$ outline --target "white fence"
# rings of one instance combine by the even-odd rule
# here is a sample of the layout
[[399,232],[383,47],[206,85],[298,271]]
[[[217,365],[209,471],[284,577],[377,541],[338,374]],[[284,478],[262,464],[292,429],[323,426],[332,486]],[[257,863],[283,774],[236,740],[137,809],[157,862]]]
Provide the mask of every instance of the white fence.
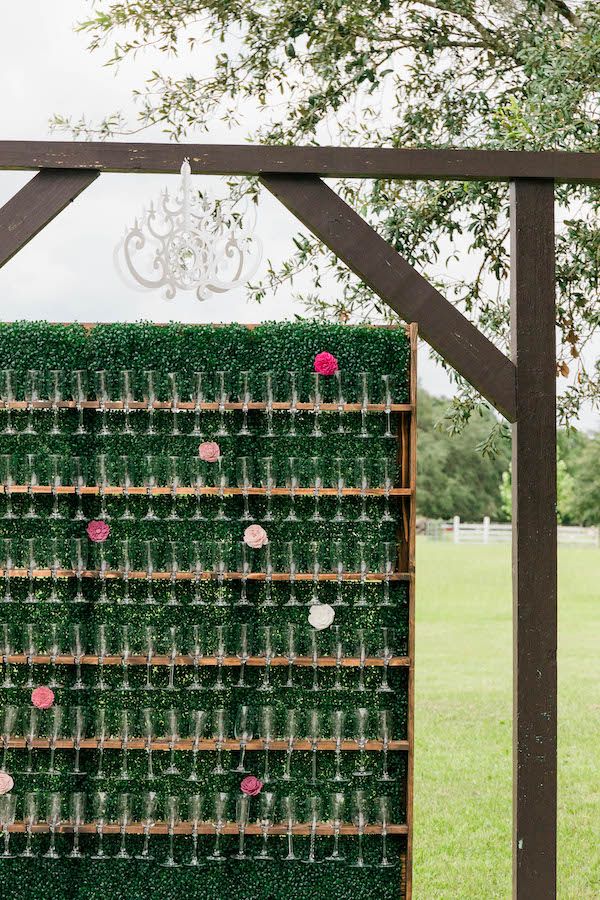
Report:
[[[481,523],[463,523],[457,515],[451,522],[427,521],[426,532],[428,537],[434,540],[440,540],[451,541],[458,544],[465,543],[483,544],[498,543],[509,543],[512,538],[512,527],[510,523],[494,523],[486,516]],[[600,547],[600,529],[596,527],[564,526],[558,525],[558,542],[565,544]]]

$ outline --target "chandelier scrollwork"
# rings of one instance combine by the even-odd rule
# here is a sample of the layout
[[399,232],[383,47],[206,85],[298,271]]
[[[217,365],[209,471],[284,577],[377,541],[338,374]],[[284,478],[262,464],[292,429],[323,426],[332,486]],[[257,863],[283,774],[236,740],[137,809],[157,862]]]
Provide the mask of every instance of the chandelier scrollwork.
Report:
[[256,271],[262,256],[262,244],[254,232],[256,222],[256,206],[247,202],[245,208],[227,209],[227,201],[217,201],[192,189],[190,162],[185,158],[181,168],[181,185],[174,197],[165,188],[156,204],[152,203],[127,231],[115,251],[115,263],[121,275],[127,272],[142,289],[163,289],[166,299],[173,299],[178,291],[194,291],[198,300],[203,301],[211,294],[225,293],[247,282]]

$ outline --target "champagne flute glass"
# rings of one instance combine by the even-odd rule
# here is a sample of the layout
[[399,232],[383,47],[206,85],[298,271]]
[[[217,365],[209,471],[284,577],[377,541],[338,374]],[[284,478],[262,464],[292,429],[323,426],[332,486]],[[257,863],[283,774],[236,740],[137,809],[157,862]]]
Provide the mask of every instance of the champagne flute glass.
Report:
[[189,714],[189,732],[192,739],[192,762],[191,773],[187,780],[191,782],[198,782],[197,764],[200,742],[204,738],[208,722],[208,714],[206,710],[200,709],[194,709]]
[[261,860],[270,860],[274,858],[268,852],[268,842],[269,832],[274,823],[275,799],[275,794],[269,791],[265,792],[260,793],[259,816],[259,821],[262,837],[262,845],[260,851],[257,853],[255,858]]
[[295,508],[296,492],[299,486],[299,460],[295,457],[287,457],[286,464],[285,483],[286,487],[289,492],[290,508],[285,521],[290,522],[295,522],[299,520]]
[[26,454],[26,483],[29,500],[29,507],[24,516],[29,519],[35,519],[39,518],[38,514],[35,507],[35,489],[39,484],[38,470],[39,468],[39,457],[34,454]]
[[62,735],[62,731],[65,711],[63,707],[55,705],[49,711],[50,721],[50,725],[49,729],[50,735],[49,741],[50,745],[50,750],[48,774],[53,775],[61,774],[55,766],[56,745],[59,739]]
[[273,437],[275,434],[273,427],[273,413],[274,391],[274,380],[272,372],[268,371],[262,374],[262,398],[265,405],[265,413],[267,429],[266,434],[267,437]]
[[373,773],[366,769],[366,746],[370,721],[370,713],[369,708],[359,707],[354,710],[354,721],[355,725],[354,738],[358,747],[358,755],[357,766],[354,772],[354,777],[368,777]]
[[154,560],[154,544],[152,540],[144,540],[142,544],[143,567],[145,572],[146,594],[144,605],[156,605],[156,600],[153,592]]
[[107,626],[103,623],[99,623],[95,629],[95,643],[94,650],[95,654],[98,658],[98,675],[96,685],[96,689],[102,691],[108,690],[108,685],[105,679],[105,659],[108,654],[108,645]]
[[171,492],[171,510],[166,520],[173,521],[180,521],[177,505],[178,490],[182,485],[182,462],[181,458],[175,455],[169,455],[167,458],[167,479]]
[[69,817],[73,832],[73,846],[71,851],[68,855],[68,858],[75,859],[82,859],[84,856],[80,849],[80,830],[85,821],[85,816],[86,794],[81,792],[76,792],[70,794],[69,803],[70,812]]
[[347,487],[349,474],[348,471],[349,463],[343,458],[338,456],[333,458],[332,467],[332,479],[333,485],[336,489],[336,511],[332,521],[342,523],[346,521],[343,505],[344,495],[343,491]]
[[132,484],[132,463],[129,456],[123,454],[118,457],[118,463],[117,470],[119,485],[123,491],[123,496],[125,504],[123,514],[120,516],[121,520],[132,521],[135,517],[130,507],[130,491]]
[[97,740],[98,760],[98,764],[96,772],[92,777],[96,780],[102,780],[104,777],[104,768],[103,770],[105,742],[108,736],[107,710],[103,707],[97,707],[95,716],[94,732]]
[[119,689],[124,692],[128,692],[132,689],[130,685],[129,676],[129,661],[131,654],[131,626],[127,625],[121,625],[119,631],[119,653],[121,657],[122,677],[121,685]]
[[350,864],[351,867],[364,868],[367,864],[365,863],[363,851],[363,843],[365,828],[367,824],[367,803],[364,791],[358,790],[353,793],[352,800],[352,818],[353,824],[358,828],[358,848],[357,859]]
[[31,691],[35,686],[34,675],[34,657],[39,653],[39,639],[37,625],[28,622],[23,628],[23,647],[26,658],[28,669],[27,668],[28,675],[25,687]]
[[251,434],[248,425],[248,420],[249,404],[252,400],[251,383],[251,372],[247,371],[240,371],[238,378],[237,395],[237,402],[242,403],[242,425],[238,433],[239,436],[246,436]]
[[11,853],[9,845],[10,839],[10,827],[14,824],[16,813],[16,806],[17,796],[11,793],[0,796],[0,825],[2,829],[4,844],[2,859],[14,858],[15,854]]
[[273,689],[270,679],[271,664],[273,659],[276,654],[275,643],[276,636],[274,627],[267,625],[265,626],[259,626],[257,632],[257,645],[258,655],[264,659],[264,664],[262,680],[257,690],[264,692],[271,692]]
[[230,553],[230,547],[227,541],[223,539],[218,539],[213,542],[213,573],[217,583],[217,598],[215,602],[215,606],[224,607],[228,606],[224,587],[225,576],[229,570],[228,566]]
[[8,705],[2,708],[2,745],[3,749],[2,760],[0,771],[7,772],[7,756],[10,744],[10,738],[14,735],[19,713],[19,707]]
[[230,466],[224,457],[220,456],[216,462],[212,464],[215,468],[216,485],[218,488],[219,508],[215,517],[216,521],[228,521],[230,517],[226,514],[225,505],[225,497],[230,480],[231,473]]
[[390,686],[388,678],[390,663],[395,654],[397,646],[397,629],[384,627],[379,630],[380,640],[377,655],[383,659],[383,673],[381,682],[377,689],[380,692],[393,692],[393,688]]
[[123,584],[123,595],[117,602],[121,604],[127,605],[131,604],[130,589],[129,584],[132,567],[131,562],[131,547],[129,538],[124,538],[119,542],[120,546],[119,561],[119,572],[120,578]]
[[334,691],[339,691],[343,690],[342,679],[342,663],[344,656],[344,646],[341,627],[335,624],[330,630],[331,636],[331,642],[330,647],[335,660],[335,678],[334,683],[331,689]]
[[60,603],[61,601],[57,590],[58,582],[58,573],[62,566],[62,565],[59,553],[60,549],[58,540],[55,538],[51,538],[50,543],[50,557],[51,563],[50,567],[51,575],[51,590],[46,602],[55,603]]
[[94,374],[94,385],[95,395],[98,402],[98,411],[101,417],[101,426],[99,434],[103,436],[109,436],[111,431],[108,425],[108,407],[107,405],[110,400],[110,394],[109,373],[105,370],[96,370]]
[[260,608],[271,607],[276,606],[273,596],[273,576],[274,570],[272,549],[271,544],[267,543],[261,550],[262,567],[265,575],[264,586],[264,597],[260,604]]
[[26,374],[25,385],[25,398],[27,405],[27,423],[23,433],[31,435],[37,434],[35,426],[35,404],[40,398],[40,393],[41,371],[34,369],[28,369]]
[[213,805],[212,822],[215,834],[215,842],[212,854],[207,858],[213,862],[224,862],[226,858],[223,853],[220,846],[221,837],[224,826],[226,824],[227,812],[229,801],[229,794],[225,792],[216,792],[213,798]]
[[105,791],[97,791],[92,798],[92,818],[94,822],[97,837],[96,848],[95,852],[89,858],[97,860],[106,858],[106,854],[103,847],[104,827],[106,822],[108,806],[108,793]]
[[86,712],[84,708],[80,706],[69,708],[69,714],[71,726],[70,730],[73,741],[73,745],[75,752],[74,765],[72,774],[77,775],[85,774],[80,768],[80,762],[81,742],[85,735],[86,721]]
[[172,425],[171,436],[177,436],[180,434],[179,425],[180,402],[179,389],[179,380],[180,376],[175,372],[169,372],[167,375],[169,385],[169,389],[172,417]]
[[288,434],[291,437],[296,436],[296,420],[298,412],[298,402],[299,398],[298,385],[298,374],[293,371],[288,371],[286,382],[287,389],[286,393],[289,401],[289,406],[290,424]]
[[212,771],[212,774],[222,775],[227,773],[222,763],[222,757],[223,745],[226,739],[227,731],[227,710],[224,708],[215,708],[212,714],[212,729],[217,757],[215,766]]
[[144,634],[146,650],[146,678],[144,688],[147,691],[151,691],[155,690],[152,680],[153,661],[156,654],[156,638],[154,626],[146,625],[144,628]]
[[176,708],[171,708],[166,711],[167,731],[167,735],[169,743],[169,764],[164,773],[170,775],[179,775],[180,771],[176,764],[175,757],[176,750],[179,739],[179,710]]
[[316,838],[317,828],[321,815],[321,797],[316,795],[309,795],[306,801],[306,813],[305,817],[309,824],[310,841],[309,842],[309,853],[307,859],[301,861],[308,864],[315,864],[321,862],[316,857]]
[[392,739],[393,727],[393,716],[391,710],[383,709],[378,711],[379,738],[382,742],[383,747],[382,758],[382,774],[378,780],[382,782],[389,782],[396,779],[389,774],[388,765],[389,744]]
[[9,658],[15,651],[13,636],[13,630],[9,623],[0,623],[0,653],[4,675],[2,685],[2,689],[8,689],[14,687],[14,683],[12,679],[12,665],[9,661]]
[[120,398],[123,404],[124,422],[123,433],[129,435],[134,433],[130,420],[131,404],[134,400],[134,392],[133,373],[129,370],[120,370],[119,375],[119,388]]
[[312,574],[312,592],[310,605],[315,605],[319,603],[319,576],[322,570],[321,564],[323,545],[316,541],[310,541],[307,546],[308,566],[309,570]]
[[60,421],[60,404],[64,398],[64,371],[56,368],[48,371],[48,378],[46,386],[47,395],[51,402],[52,416],[53,421],[50,430],[50,434],[55,435],[61,434]]
[[275,708],[272,706],[263,706],[259,708],[259,725],[258,732],[263,742],[264,754],[264,768],[262,780],[264,784],[268,784],[271,780],[270,767],[270,750],[271,744],[276,736],[276,731]]
[[345,414],[346,392],[346,373],[339,369],[334,374],[336,393],[336,398],[338,414],[338,425],[337,430],[338,434],[345,434],[344,416]]
[[285,782],[293,781],[291,773],[292,758],[294,750],[295,741],[299,731],[301,713],[299,709],[293,708],[288,708],[285,712],[285,718],[284,737],[287,743],[284,771],[281,780]]
[[274,516],[272,508],[273,489],[277,486],[276,479],[276,469],[273,457],[262,457],[259,461],[259,477],[261,487],[265,490],[266,500],[266,504],[265,513],[263,517],[263,521],[274,521]]
[[87,380],[87,370],[73,370],[71,373],[71,395],[76,407],[78,423],[74,433],[77,435],[84,435],[88,432],[85,427],[85,408],[83,404],[87,401],[87,391],[88,387]]
[[37,568],[37,564],[35,548],[35,538],[28,538],[26,542],[27,546],[27,566],[28,588],[28,592],[24,602],[27,603],[35,603],[38,601],[35,590],[35,580],[34,573]]
[[125,781],[129,779],[128,760],[129,744],[131,735],[133,720],[133,714],[131,710],[125,708],[120,710],[119,721],[119,736],[121,743],[121,768],[118,777],[120,780]]
[[148,861],[153,859],[149,851],[149,845],[151,829],[155,823],[158,801],[158,796],[156,792],[151,791],[144,794],[143,799],[143,846],[141,852],[134,857],[139,860]]
[[366,582],[370,567],[369,549],[366,541],[360,540],[356,542],[355,561],[355,570],[359,575],[360,592],[358,600],[355,600],[354,607],[367,607],[368,603],[366,597]]
[[38,735],[39,725],[39,721],[38,710],[34,707],[30,707],[25,714],[25,739],[28,756],[27,760],[26,773],[30,775],[33,771],[33,757],[34,741]]
[[57,688],[62,686],[57,679],[57,658],[60,654],[61,648],[61,643],[60,626],[55,623],[50,623],[49,628],[48,649],[50,657],[50,673],[48,682],[48,686],[53,689]]
[[202,594],[201,588],[203,580],[203,574],[208,569],[207,556],[207,551],[205,541],[192,540],[189,554],[190,570],[193,574],[193,582],[194,592],[191,604],[193,606],[205,606],[206,602]]
[[345,734],[346,712],[342,709],[336,709],[331,711],[331,726],[332,736],[335,741],[335,773],[331,780],[339,783],[349,780],[343,776],[341,770],[342,743],[344,739]]
[[97,487],[100,501],[99,518],[103,520],[108,520],[111,518],[106,506],[106,490],[109,484],[107,469],[107,454],[101,453],[96,457],[95,462],[96,485]]
[[332,824],[334,842],[332,853],[325,860],[332,862],[340,862],[344,861],[344,857],[340,854],[339,847],[339,841],[342,825],[344,820],[345,802],[345,795],[341,792],[335,792],[329,796],[329,819]]
[[313,488],[314,509],[311,520],[317,522],[323,521],[323,517],[320,512],[319,507],[319,503],[322,489],[324,485],[324,461],[322,457],[315,456],[309,460],[308,473],[308,480],[309,486]]
[[131,859],[130,855],[126,848],[126,840],[127,828],[132,818],[132,796],[128,793],[120,793],[118,796],[118,815],[120,839],[120,844],[119,849],[115,856],[116,859]]
[[14,519],[15,515],[12,502],[14,481],[14,460],[9,453],[0,455],[1,475],[1,479],[6,499],[6,508],[2,518],[6,519]]
[[293,830],[294,826],[297,822],[296,807],[296,801],[295,796],[287,795],[281,798],[280,805],[280,815],[282,822],[286,824],[287,848],[287,855],[282,858],[286,861],[295,861],[298,857],[294,854],[293,837]]
[[320,689],[319,682],[319,670],[320,644],[321,637],[320,632],[315,629],[310,629],[308,636],[311,660],[312,676],[312,690],[317,693]]
[[190,517],[195,521],[207,521],[203,513],[203,490],[206,485],[205,469],[206,463],[197,456],[189,460],[190,470],[191,485],[194,489],[195,505],[194,514]]
[[16,430],[13,425],[12,420],[12,412],[10,405],[15,399],[15,371],[12,369],[2,369],[0,373],[1,378],[0,383],[0,398],[5,405],[6,413],[6,422],[3,434],[8,435],[12,435],[16,434]]
[[250,514],[249,505],[249,490],[252,486],[251,460],[248,456],[238,457],[236,464],[237,480],[238,487],[242,490],[243,506],[243,512],[240,521],[252,521],[254,517]]
[[226,423],[226,405],[230,400],[231,390],[229,373],[222,371],[217,371],[215,374],[215,381],[214,385],[215,399],[218,405],[219,419],[219,428],[217,432],[217,436],[228,436],[229,432]]
[[311,746],[311,785],[317,785],[317,761],[319,740],[321,737],[321,729],[322,715],[320,710],[316,708],[311,708],[308,714],[308,736]]
[[322,437],[323,433],[320,426],[321,404],[323,399],[322,392],[322,386],[321,375],[315,371],[309,374],[309,402],[313,405],[314,411],[314,426],[310,437],[317,438]]
[[234,729],[234,738],[239,741],[240,751],[238,765],[231,770],[238,773],[246,772],[244,762],[247,744],[253,739],[254,711],[250,706],[243,705],[238,708],[235,720]]
[[395,471],[393,462],[386,457],[382,457],[374,461],[372,469],[373,473],[374,485],[383,490],[384,494],[384,511],[381,517],[381,522],[394,522],[394,518],[390,511],[390,496],[394,485]]
[[181,568],[180,564],[181,546],[177,541],[171,540],[168,543],[168,567],[170,572],[169,587],[169,599],[166,604],[171,607],[180,605],[177,593],[177,582],[178,574]]
[[394,402],[394,396],[397,390],[397,380],[394,375],[386,374],[381,374],[381,383],[383,398],[382,397],[385,408],[386,426],[384,437],[389,438],[395,437],[392,427],[392,414],[391,407]]
[[83,510],[82,499],[83,494],[82,489],[86,485],[85,470],[80,456],[74,456],[70,458],[70,481],[74,488],[77,505],[73,518],[74,521],[85,521],[86,517]]
[[299,626],[294,623],[288,622],[285,628],[285,640],[286,654],[288,662],[287,673],[287,679],[285,687],[290,688],[294,688],[294,665],[298,656],[299,634]]
[[206,372],[196,371],[193,374],[193,382],[192,397],[194,404],[194,425],[190,435],[198,437],[202,437],[202,430],[201,426],[202,416],[202,404],[206,402],[206,390],[207,376]]
[[189,861],[185,864],[192,867],[198,867],[205,864],[199,862],[198,851],[198,829],[202,814],[204,798],[201,794],[196,793],[188,796],[188,817],[192,824],[192,854]]
[[85,685],[82,679],[82,658],[85,653],[85,634],[83,624],[75,623],[70,626],[70,634],[71,654],[74,658],[75,670],[75,681],[71,686],[71,690],[85,690]]
[[234,858],[238,860],[245,860],[249,858],[245,852],[245,835],[249,817],[249,813],[250,797],[241,793],[236,799],[236,820],[238,827],[239,840],[238,851]]
[[50,839],[48,850],[43,854],[44,858],[53,859],[59,859],[59,854],[56,849],[56,835],[57,829],[61,821],[62,805],[63,798],[61,793],[57,792],[53,792],[48,795],[46,821],[49,827]]
[[282,547],[281,565],[283,571],[289,573],[289,596],[284,606],[299,606],[300,604],[297,598],[296,591],[296,584],[298,569],[295,547],[293,541],[286,541]]
[[147,436],[156,434],[156,429],[154,424],[155,410],[155,405],[157,398],[157,373],[153,370],[143,370],[144,382],[143,394],[148,418],[148,425],[146,431]]
[[26,793],[24,799],[24,814],[26,837],[26,845],[20,856],[28,858],[38,857],[38,853],[34,850],[33,845],[34,834],[33,829],[38,822],[39,814],[39,795],[37,791]]
[[142,469],[142,474],[144,485],[146,491],[147,509],[144,520],[156,521],[158,518],[155,511],[155,500],[154,489],[158,486],[159,478],[159,459],[154,455],[148,454],[144,457]]
[[204,655],[204,645],[205,647],[203,628],[199,624],[194,624],[187,629],[187,646],[193,661],[193,677],[192,682],[188,686],[188,690],[198,691],[203,689],[199,677],[200,661]]
[[207,651],[208,655],[214,657],[216,661],[217,678],[210,688],[214,691],[221,691],[225,690],[225,685],[223,681],[223,667],[226,654],[227,635],[226,626],[218,625],[208,630],[208,642]]
[[146,781],[153,781],[155,777],[153,770],[153,742],[156,736],[156,727],[155,723],[156,715],[154,708],[145,707],[141,709],[141,724],[145,742],[145,749],[147,757],[147,764]]
[[11,572],[14,567],[13,544],[12,539],[8,538],[3,538],[1,543],[2,551],[2,558],[0,562],[3,570],[4,590],[3,602],[8,603],[12,602],[13,598],[11,588]]
[[365,372],[360,372],[357,376],[357,381],[356,388],[358,401],[360,404],[361,424],[360,437],[365,438],[370,438],[370,433],[368,427],[368,406],[370,401],[372,388],[372,379],[369,373]]
[[391,820],[391,802],[389,796],[379,796],[375,799],[376,815],[377,822],[381,825],[382,855],[378,867],[395,867],[395,862],[388,856],[387,847],[387,842],[388,830]]
[[381,559],[380,566],[383,577],[383,597],[380,605],[384,607],[390,607],[394,605],[391,601],[390,596],[390,587],[391,577],[395,569],[398,553],[397,545],[393,542],[384,542],[381,547]]
[[364,522],[372,522],[371,518],[368,513],[367,506],[367,494],[370,484],[370,472],[369,461],[364,457],[360,457],[355,460],[354,486],[360,488],[361,511],[357,521]]
[[245,670],[250,654],[249,646],[250,644],[250,625],[243,623],[236,626],[235,637],[236,656],[240,661],[240,672],[238,681],[236,685],[237,688],[243,688],[247,687],[245,680]]

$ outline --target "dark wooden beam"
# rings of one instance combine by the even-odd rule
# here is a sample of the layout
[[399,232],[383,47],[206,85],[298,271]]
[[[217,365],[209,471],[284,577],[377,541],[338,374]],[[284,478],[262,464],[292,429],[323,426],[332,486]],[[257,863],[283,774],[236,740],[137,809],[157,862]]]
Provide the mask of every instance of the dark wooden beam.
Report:
[[266,173],[283,174],[301,173],[332,177],[477,180],[504,181],[521,177],[551,178],[563,182],[600,182],[600,153],[504,151],[484,150],[366,148],[335,147],[149,143],[32,141],[1,141],[0,146],[0,169],[75,168],[95,169],[106,172],[159,173],[178,173],[184,157],[189,157],[192,169],[195,173],[254,175]]
[[86,188],[98,177],[99,172],[87,170],[66,170],[47,170],[40,172],[0,209],[0,268],[9,260]]
[[419,334],[504,415],[512,422],[515,418],[515,366],[488,339],[403,258],[359,215],[317,176],[261,176],[261,181],[286,207],[394,310],[406,321],[418,323]]
[[557,540],[556,517],[556,386],[554,194],[553,182],[524,179],[511,184],[511,317],[513,358],[517,369],[517,423],[513,427],[513,609],[514,653],[513,896],[519,900],[554,900],[556,893],[557,696]]

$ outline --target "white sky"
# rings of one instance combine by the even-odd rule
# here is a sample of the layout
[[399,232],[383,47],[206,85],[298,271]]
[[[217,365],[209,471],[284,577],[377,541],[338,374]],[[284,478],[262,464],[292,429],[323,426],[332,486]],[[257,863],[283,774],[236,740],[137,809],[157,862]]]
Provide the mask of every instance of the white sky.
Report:
[[[290,317],[303,311],[285,288],[259,305],[248,303],[242,289],[200,303],[190,294],[179,294],[174,301],[166,302],[160,292],[129,291],[113,269],[113,250],[125,227],[166,184],[176,186],[175,176],[134,175],[103,175],[0,271],[0,321],[18,318],[42,318],[65,321],[176,320],[191,322],[230,321],[249,322]],[[66,139],[63,135],[49,135],[48,120],[53,113],[82,115],[94,122],[117,109],[134,116],[130,90],[141,84],[154,63],[175,71],[199,70],[199,61],[157,59],[144,55],[116,70],[102,66],[107,54],[87,52],[87,37],[73,32],[73,24],[89,15],[93,5],[85,0],[63,0],[58,4],[40,0],[21,0],[16,4],[3,4],[0,10],[0,83],[2,87],[2,116],[0,120],[0,139]],[[258,231],[267,257],[277,263],[289,252],[291,236],[299,230],[295,219],[266,192],[259,206]],[[451,394],[451,386],[443,370],[430,361],[425,351],[420,353],[419,371],[422,384],[433,393]],[[4,203],[31,177],[30,173],[0,172],[0,204]],[[199,134],[190,139],[206,142],[244,142],[244,131],[228,130],[219,122],[209,135]],[[160,131],[148,131],[131,140],[161,140]],[[600,427],[600,422],[590,414],[584,416],[581,423],[584,428]],[[219,189],[214,179],[198,179],[198,184]]]

